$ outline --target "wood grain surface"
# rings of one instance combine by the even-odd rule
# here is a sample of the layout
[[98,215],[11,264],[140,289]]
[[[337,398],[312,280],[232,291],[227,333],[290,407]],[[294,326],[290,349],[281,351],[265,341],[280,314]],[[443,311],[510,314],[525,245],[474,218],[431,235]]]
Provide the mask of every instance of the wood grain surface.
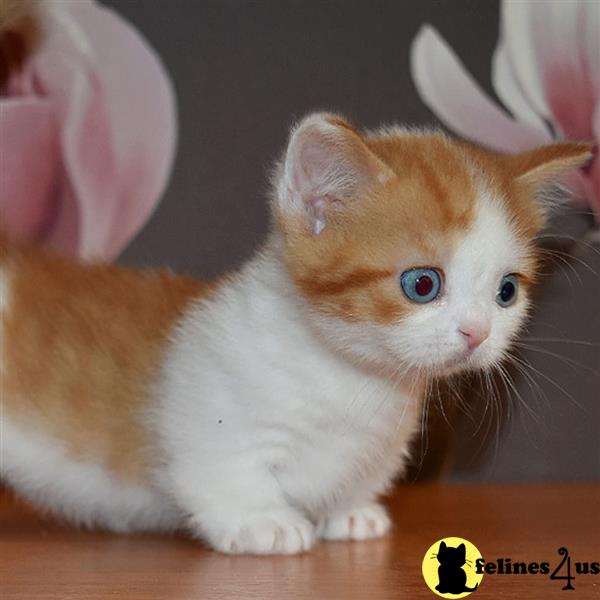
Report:
[[[559,563],[558,548],[564,545],[570,552],[573,573],[576,561],[600,561],[600,485],[538,486],[469,486],[416,484],[397,488],[388,500],[395,524],[394,533],[383,540],[350,543],[324,542],[309,554],[292,557],[231,557],[217,554],[184,537],[122,536],[75,530],[43,518],[4,492],[0,492],[0,597],[4,600],[107,600],[111,599],[142,600],[284,599],[289,598],[332,599],[405,599],[437,597],[426,588],[421,574],[421,563],[428,547],[441,537],[460,536],[474,542],[488,562],[502,557],[529,562],[549,561],[552,569]],[[529,599],[577,598],[586,599],[600,598],[600,575],[577,575],[573,583],[576,591],[561,591],[565,581],[551,580],[547,575],[485,575],[481,585],[472,597],[479,600],[502,598]]]

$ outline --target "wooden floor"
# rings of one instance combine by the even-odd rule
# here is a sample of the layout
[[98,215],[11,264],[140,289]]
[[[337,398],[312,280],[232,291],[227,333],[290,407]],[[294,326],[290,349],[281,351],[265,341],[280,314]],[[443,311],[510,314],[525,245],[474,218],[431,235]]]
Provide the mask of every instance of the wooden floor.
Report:
[[[389,501],[395,524],[394,534],[383,540],[350,543],[336,542],[321,543],[311,554],[293,557],[228,557],[208,551],[197,542],[181,537],[140,536],[126,537],[78,531],[44,520],[5,493],[0,493],[0,597],[4,600],[72,599],[93,600],[178,600],[249,599],[262,600],[295,598],[326,599],[395,599],[436,598],[425,586],[421,573],[421,563],[428,547],[441,537],[460,536],[474,542],[488,562],[502,557],[529,562],[549,561],[553,569],[559,562],[558,547],[568,548],[574,573],[576,561],[600,561],[600,485],[526,487],[435,486],[418,484],[397,489]],[[561,591],[565,581],[549,579],[548,575],[485,575],[474,599],[600,598],[600,575],[576,575],[574,592]]]

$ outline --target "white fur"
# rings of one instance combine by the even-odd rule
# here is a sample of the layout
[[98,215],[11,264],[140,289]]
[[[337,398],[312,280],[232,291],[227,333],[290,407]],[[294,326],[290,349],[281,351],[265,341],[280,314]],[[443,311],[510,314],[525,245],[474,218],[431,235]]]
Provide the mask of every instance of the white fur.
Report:
[[130,484],[116,479],[99,465],[75,461],[67,457],[60,441],[15,424],[4,414],[0,414],[0,472],[15,490],[36,504],[83,526],[101,526],[117,532],[169,530],[176,528],[181,522],[181,515],[174,505],[162,495],[148,487]]
[[335,540],[345,540],[349,539],[362,540],[380,537],[386,534],[389,530],[391,526],[391,522],[384,508],[376,503],[363,506],[351,511],[344,511],[339,514],[334,514],[324,523],[321,535],[324,539]]
[[[346,514],[371,506],[375,497],[384,490],[401,467],[417,422],[420,393],[413,382],[392,384],[384,378],[361,371],[337,355],[310,328],[305,310],[274,251],[260,256],[215,297],[190,309],[178,328],[164,364],[158,395],[158,411],[152,419],[159,427],[167,464],[157,472],[162,483],[190,516],[189,525],[216,548],[226,552],[293,552],[310,547],[320,529],[327,531],[329,517],[339,520]],[[388,523],[382,509],[370,516],[375,531],[386,531]],[[348,529],[347,538],[356,534]]]
[[[213,298],[190,309],[174,335],[157,392],[160,401],[153,421],[158,424],[167,462],[158,472],[163,486],[171,491],[190,517],[189,525],[213,546],[225,552],[295,552],[309,548],[318,534],[328,538],[362,538],[383,534],[390,525],[384,510],[373,502],[400,469],[411,438],[416,429],[423,386],[420,370],[447,371],[488,366],[499,360],[527,311],[525,300],[507,309],[496,304],[496,294],[503,275],[517,271],[524,252],[513,232],[500,200],[481,190],[475,223],[443,268],[446,273],[446,289],[439,301],[418,308],[406,321],[390,327],[360,323],[350,323],[315,313],[301,300],[280,260],[277,239]],[[471,354],[459,329],[468,320],[482,320],[490,330],[489,338]]]

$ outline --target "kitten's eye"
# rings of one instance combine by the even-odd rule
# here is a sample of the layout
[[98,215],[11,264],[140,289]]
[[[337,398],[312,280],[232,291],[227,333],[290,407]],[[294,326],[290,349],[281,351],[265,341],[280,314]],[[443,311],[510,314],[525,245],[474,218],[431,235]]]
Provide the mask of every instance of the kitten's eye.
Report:
[[497,294],[496,301],[500,307],[508,307],[514,303],[517,299],[519,283],[518,278],[515,274],[509,274],[502,278]]
[[428,268],[417,268],[402,273],[401,278],[401,286],[404,293],[411,301],[418,303],[427,303],[436,299],[440,292],[441,286],[441,275],[437,270]]

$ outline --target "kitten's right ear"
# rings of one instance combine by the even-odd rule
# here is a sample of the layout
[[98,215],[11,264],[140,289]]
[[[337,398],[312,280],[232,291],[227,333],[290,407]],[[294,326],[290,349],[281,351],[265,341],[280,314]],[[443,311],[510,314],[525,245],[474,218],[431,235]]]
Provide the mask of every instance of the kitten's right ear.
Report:
[[371,152],[355,129],[338,115],[318,113],[304,119],[292,132],[286,154],[279,194],[279,204],[284,213],[305,213],[313,234],[319,234],[326,226],[329,218],[333,212],[342,210],[375,185],[385,183],[393,174],[390,169]]
[[536,191],[540,191],[552,185],[571,170],[581,167],[593,157],[594,148],[591,143],[561,142],[540,147],[514,155],[508,157],[509,162],[514,176],[518,181],[530,186]]
[[439,551],[442,551],[446,549],[447,547],[446,543],[443,541],[441,541]]

